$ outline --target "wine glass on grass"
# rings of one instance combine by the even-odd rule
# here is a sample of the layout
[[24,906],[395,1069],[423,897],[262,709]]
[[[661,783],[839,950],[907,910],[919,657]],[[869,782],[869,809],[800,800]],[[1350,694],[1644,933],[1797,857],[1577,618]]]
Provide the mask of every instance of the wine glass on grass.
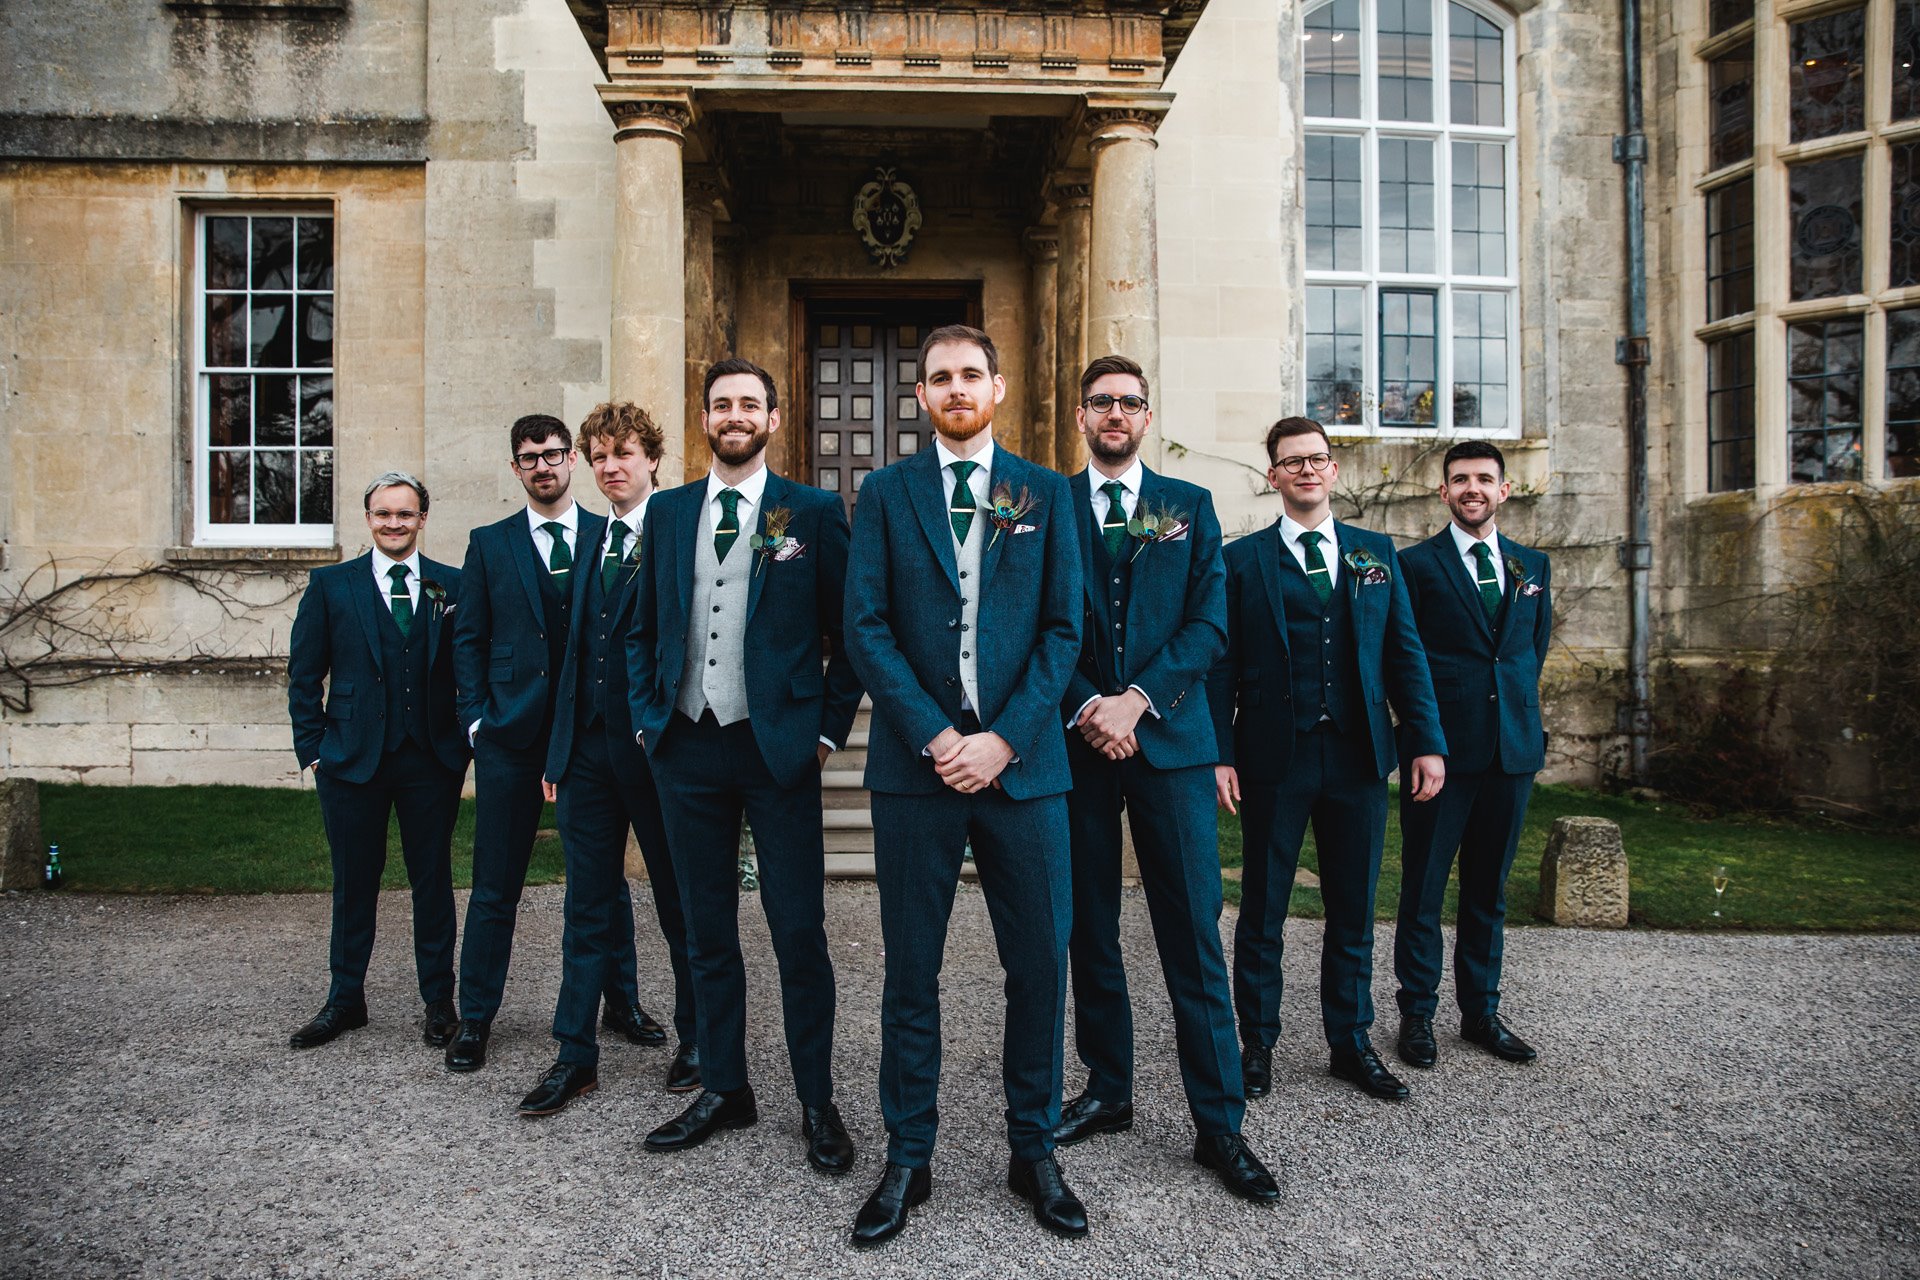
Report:
[[1716,917],[1721,917],[1719,906],[1721,899],[1729,883],[1728,867],[1722,865],[1715,868],[1713,874],[1713,885],[1716,896],[1716,905],[1712,915]]

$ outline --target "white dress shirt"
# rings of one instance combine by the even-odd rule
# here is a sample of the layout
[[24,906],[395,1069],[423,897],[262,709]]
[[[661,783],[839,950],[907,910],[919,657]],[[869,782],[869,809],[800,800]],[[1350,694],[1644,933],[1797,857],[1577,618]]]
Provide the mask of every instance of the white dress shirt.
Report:
[[403,566],[407,571],[405,586],[416,617],[418,616],[421,578],[419,552],[415,551],[402,560],[394,560],[376,547],[371,556],[372,572],[380,594],[392,610],[392,581],[389,570],[396,565]]
[[[1314,530],[1322,534],[1319,549],[1329,573],[1328,588],[1337,587],[1341,568],[1335,521],[1330,512]],[[1290,551],[1304,574],[1307,570],[1306,549],[1299,539],[1300,533],[1311,531],[1288,515],[1283,514],[1280,521],[1281,538],[1284,546]]]
[[[622,544],[623,558],[631,558],[644,524],[644,515],[655,491],[649,491],[648,496],[624,516],[618,516],[609,511],[608,524],[598,556],[603,560],[613,535],[613,526],[618,523],[626,529]],[[595,568],[598,572],[598,563]]]
[[543,526],[550,521],[560,523],[572,563],[579,559],[578,536],[579,505],[571,501],[566,510],[555,516],[550,517],[542,516],[529,505],[526,511],[535,548],[542,564],[551,565],[553,537]]
[[764,464],[738,484],[730,485],[722,482],[713,471],[708,473],[706,494],[707,522],[709,531],[717,531],[724,510],[718,495],[725,489],[732,488],[741,495],[736,507],[737,526],[743,537],[758,528],[760,506],[769,474]]
[[[966,460],[975,463],[978,469],[969,476],[969,488],[977,508],[984,508],[990,496],[992,462],[996,446],[989,436],[986,446]],[[951,468],[952,464],[963,459],[949,449],[943,438],[936,433],[934,444],[939,465],[944,500],[948,509],[952,509],[956,478]]]
[[[1110,499],[1101,487],[1116,478],[1108,477],[1089,462],[1087,472],[1091,493],[1091,505],[1096,536],[1099,536],[1108,514]],[[1117,479],[1122,487],[1122,506],[1125,517],[1130,521],[1138,509],[1140,490],[1144,476],[1144,467],[1137,455],[1129,468]],[[1103,695],[1097,695],[1084,701],[1069,721],[1067,728],[1075,728],[1090,706]],[[1145,690],[1131,683],[1129,689],[1140,693],[1147,703],[1146,711],[1157,719],[1160,715]]]
[[[1465,564],[1468,580],[1478,585],[1479,580],[1479,567],[1473,548],[1481,542],[1473,535],[1464,530],[1456,523],[1450,521],[1448,526],[1458,553]],[[1485,528],[1485,544],[1488,548],[1495,578],[1503,595],[1507,587],[1506,572],[1497,537],[1497,530],[1493,522],[1489,521]]]

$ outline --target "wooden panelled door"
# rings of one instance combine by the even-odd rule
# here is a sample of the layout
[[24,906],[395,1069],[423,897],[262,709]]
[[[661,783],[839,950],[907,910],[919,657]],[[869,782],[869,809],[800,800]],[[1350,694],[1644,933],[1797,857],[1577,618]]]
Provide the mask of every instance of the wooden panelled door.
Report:
[[868,473],[928,447],[930,427],[915,397],[919,346],[929,329],[964,319],[965,307],[959,302],[929,301],[891,304],[816,303],[807,309],[810,438],[814,485],[840,494],[850,510]]

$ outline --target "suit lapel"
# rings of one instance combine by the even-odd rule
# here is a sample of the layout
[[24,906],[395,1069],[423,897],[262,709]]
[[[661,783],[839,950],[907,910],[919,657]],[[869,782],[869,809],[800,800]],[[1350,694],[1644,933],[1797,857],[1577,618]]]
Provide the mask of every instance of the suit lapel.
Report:
[[1507,541],[1503,535],[1496,533],[1497,551],[1506,570],[1507,582],[1503,606],[1503,617],[1505,624],[1494,638],[1496,655],[1504,648],[1510,636],[1521,628],[1514,624],[1523,598],[1520,594],[1524,581],[1521,575],[1515,572],[1513,566],[1522,564],[1522,558],[1513,545]]
[[[994,491],[1005,488],[1017,503],[1026,475],[1026,462],[996,443],[992,472],[986,479],[986,500],[990,505]],[[991,517],[982,512],[975,520],[985,520],[980,533],[988,540],[982,551],[981,588],[983,594],[990,585],[1008,542],[1014,535],[1013,527],[1003,530],[994,526]],[[1015,526],[1026,521],[1024,517],[1014,522]],[[1047,518],[1055,518],[1055,513],[1047,513]]]
[[910,501],[930,543],[936,559],[945,572],[951,586],[957,594],[959,587],[957,563],[937,451],[928,448],[915,453],[904,478]]
[[422,582],[419,601],[420,611],[426,617],[429,665],[433,663],[439,652],[439,643],[442,624],[442,612],[427,595],[426,583],[445,568],[422,556],[421,561]]
[[[763,555],[749,547],[750,559],[759,559],[749,572],[748,598],[745,625],[750,626],[767,578],[771,557]],[[755,529],[765,537],[767,513],[784,499],[790,486],[784,479],[769,472],[758,506],[759,514]]]
[[[1127,603],[1126,632],[1134,635],[1138,610],[1135,603],[1142,597],[1142,584],[1158,571],[1158,562],[1169,558],[1168,553],[1156,554],[1157,548],[1144,542],[1130,542],[1123,538],[1120,556],[1127,558],[1131,565],[1131,579]],[[1135,515],[1151,508],[1156,511],[1164,509],[1161,478],[1143,465],[1140,490],[1136,498]]]
[[685,621],[690,615],[693,580],[696,571],[698,539],[706,535],[705,522],[707,483],[703,480],[690,485],[685,507],[674,526],[679,544],[672,549],[676,555],[676,577],[680,606],[681,629],[684,634]]
[[1490,642],[1494,639],[1492,626],[1480,597],[1478,585],[1468,573],[1466,565],[1453,538],[1450,525],[1429,541],[1433,549],[1442,562],[1444,575],[1455,590],[1466,613],[1470,615],[1482,636]]
[[509,520],[506,532],[508,543],[534,618],[544,617],[544,608],[536,574],[545,571],[532,536],[527,517],[523,513]]
[[574,617],[581,617],[584,613],[589,573],[598,573],[598,558],[601,551],[606,527],[605,519],[575,506],[578,512],[574,543],[574,557],[568,583]]
[[1256,535],[1256,553],[1283,652],[1287,651],[1287,621],[1281,583],[1279,557],[1290,553],[1282,544],[1280,525],[1277,520],[1268,529]]
[[1089,604],[1097,608],[1101,595],[1096,570],[1098,564],[1093,549],[1095,533],[1091,508],[1091,482],[1087,471],[1083,469],[1069,479],[1069,489],[1073,500],[1083,565],[1085,569],[1083,586]]
[[384,669],[383,650],[378,627],[379,620],[375,610],[385,606],[377,598],[379,594],[378,584],[372,574],[372,553],[370,552],[349,563],[356,569],[359,583],[358,587],[350,592],[377,669]]

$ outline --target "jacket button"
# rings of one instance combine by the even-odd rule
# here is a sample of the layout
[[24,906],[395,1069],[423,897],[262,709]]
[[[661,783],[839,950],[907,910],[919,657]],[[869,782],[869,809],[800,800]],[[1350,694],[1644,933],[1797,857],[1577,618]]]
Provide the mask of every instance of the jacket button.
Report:
[[950,676],[945,678],[945,685],[948,687],[953,687],[957,682],[956,677]]
[[1489,701],[1497,701],[1497,693],[1495,694],[1489,694]]

